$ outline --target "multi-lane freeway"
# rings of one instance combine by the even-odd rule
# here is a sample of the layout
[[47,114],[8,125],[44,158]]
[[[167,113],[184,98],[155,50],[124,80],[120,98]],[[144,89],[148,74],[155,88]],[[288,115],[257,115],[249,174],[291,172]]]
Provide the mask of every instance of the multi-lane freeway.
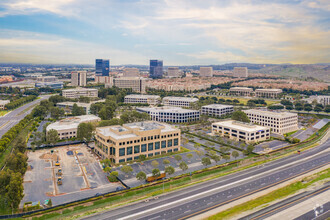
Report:
[[292,156],[268,163],[261,167],[257,168],[252,168],[233,174],[210,181],[182,189],[181,190],[144,201],[113,209],[84,218],[87,219],[147,219],[151,220],[156,219],[185,219],[196,216],[200,214],[236,200],[263,190],[329,164],[330,164],[330,141],[329,139],[322,144],[299,155],[297,154]]
[[38,104],[41,101],[49,98],[50,96],[51,95],[46,95],[44,96],[40,96],[40,98],[35,100],[20,107],[10,112],[4,116],[0,117],[0,138],[11,128],[14,126],[27,115],[32,111],[34,105]]

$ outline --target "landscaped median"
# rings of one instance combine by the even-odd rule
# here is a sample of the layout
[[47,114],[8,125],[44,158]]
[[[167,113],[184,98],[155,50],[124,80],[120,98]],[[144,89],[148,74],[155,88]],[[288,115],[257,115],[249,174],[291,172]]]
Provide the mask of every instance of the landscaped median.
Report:
[[330,168],[320,172],[306,177],[301,181],[297,181],[287,186],[283,187],[268,194],[260,197],[241,204],[233,207],[209,217],[208,220],[223,219],[231,219],[235,216],[245,211],[251,210],[263,205],[263,206],[271,202],[291,195],[299,191],[308,187],[316,182],[330,178]]

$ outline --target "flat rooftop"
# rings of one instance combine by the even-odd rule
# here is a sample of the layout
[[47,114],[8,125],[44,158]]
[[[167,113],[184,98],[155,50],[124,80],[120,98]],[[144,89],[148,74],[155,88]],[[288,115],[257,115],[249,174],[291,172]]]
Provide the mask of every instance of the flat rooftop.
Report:
[[194,102],[198,101],[198,98],[185,97],[181,97],[167,96],[169,97],[164,97],[163,100],[167,100],[178,101],[183,101]]
[[282,89],[257,89],[254,91],[258,91],[271,92],[282,92]]
[[70,89],[63,90],[61,91],[69,92],[84,91],[95,91],[96,90],[97,92],[97,89],[92,88],[88,88],[76,87],[78,88]]
[[47,126],[46,130],[48,131],[52,129],[56,130],[69,129],[73,129],[77,128],[80,123],[95,121],[97,121],[101,120],[100,118],[94,115],[80,115],[82,116],[77,116],[63,119],[59,121],[53,123]]
[[202,107],[212,108],[221,109],[230,107],[234,107],[232,105],[228,105],[218,104],[212,104],[203,106]]
[[252,88],[244,87],[231,87],[230,90],[234,89],[245,90],[254,90]]
[[243,112],[253,114],[259,114],[264,116],[275,117],[288,117],[297,116],[297,113],[286,112],[280,111],[272,111],[256,109],[251,109],[247,110],[243,110]]
[[265,130],[269,129],[269,128],[262,126],[250,123],[246,123],[238,121],[232,120],[225,120],[227,121],[222,121],[214,123],[211,124],[213,125],[217,125],[233,129],[238,130],[249,132],[256,132],[261,130]]
[[156,99],[161,97],[157,95],[142,95],[136,94],[132,94],[130,95],[126,95],[125,98],[153,98]]
[[164,112],[169,113],[167,112],[174,113],[189,113],[199,111],[197,110],[185,109],[178,107],[169,107],[166,106],[162,107],[139,107],[135,109],[139,110],[139,109],[143,111],[160,112]]

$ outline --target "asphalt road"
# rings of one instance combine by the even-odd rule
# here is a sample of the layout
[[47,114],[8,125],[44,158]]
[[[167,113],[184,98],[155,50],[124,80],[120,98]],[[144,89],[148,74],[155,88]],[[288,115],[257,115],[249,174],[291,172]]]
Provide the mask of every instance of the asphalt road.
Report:
[[[40,99],[37,99],[18,108],[12,111],[4,116],[0,117],[0,138],[11,128],[14,126],[27,115],[30,114],[33,108],[27,109],[30,107],[37,104],[41,101],[49,98],[52,95],[47,95],[43,96],[40,96]],[[24,110],[29,109],[26,111]]]
[[[311,191],[304,192],[286,199],[270,206],[251,214],[240,219],[241,220],[261,220],[283,211],[295,205],[312,198],[330,189],[330,184],[326,184],[325,186],[319,189]],[[315,217],[315,213],[312,209],[312,214],[311,218],[308,218],[300,217],[297,219],[311,219]],[[326,207],[322,207],[322,212],[325,212],[330,209],[323,209]],[[309,212],[301,216],[303,216],[308,215],[309,215]]]
[[[323,220],[330,218],[330,202],[326,202],[328,203],[323,204],[321,210],[322,208],[322,213],[318,214],[317,218],[316,216],[315,218],[315,212],[316,211],[312,210],[300,216],[293,220],[304,220],[308,219]],[[320,207],[318,207],[318,211],[320,211]]]
[[328,139],[326,142],[319,146],[304,152],[300,155],[296,154],[286,158],[271,162],[259,168],[252,168],[230,175],[182,189],[179,191],[174,192],[151,199],[121,207],[87,217],[84,219],[147,219],[151,220],[156,219],[185,219],[194,216],[252,194],[293,178],[330,163],[330,152],[326,151],[330,143]]

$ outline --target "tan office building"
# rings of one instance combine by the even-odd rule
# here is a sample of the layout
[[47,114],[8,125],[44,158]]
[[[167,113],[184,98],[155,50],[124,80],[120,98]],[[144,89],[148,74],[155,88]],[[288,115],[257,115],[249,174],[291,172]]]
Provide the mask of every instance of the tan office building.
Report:
[[119,88],[127,88],[127,89],[131,88],[133,92],[144,93],[146,92],[145,87],[146,89],[146,79],[141,77],[122,77],[120,78],[114,78],[113,81],[113,86],[115,86]]
[[217,123],[212,123],[212,134],[217,135],[218,135],[229,138],[236,141],[243,141],[246,143],[254,143],[266,140],[270,138],[270,129],[266,127],[250,123],[246,123],[238,121],[230,120],[223,120],[225,121],[215,122]]
[[58,80],[57,77],[53,76],[39,76],[41,77],[37,77],[37,81],[40,82],[54,82]]
[[48,132],[51,130],[55,130],[58,132],[58,136],[60,140],[65,139],[69,139],[75,137],[77,137],[77,130],[80,123],[82,123],[97,122],[101,120],[100,118],[94,115],[83,115],[81,116],[77,116],[69,118],[66,118],[51,124],[47,126],[46,131]]
[[193,103],[194,103],[198,101],[198,98],[183,97],[179,97],[169,96],[163,98],[163,105],[167,106],[171,106],[184,107],[189,108],[192,102]]
[[211,67],[200,67],[200,76],[203,77],[213,77],[213,68]]
[[95,79],[95,83],[102,84],[112,84],[112,77],[108,76],[97,76],[96,74]]
[[0,100],[0,109],[3,110],[5,109],[5,105],[11,102],[9,101],[11,100]]
[[254,109],[250,109],[248,110],[243,110],[247,115],[252,123],[254,123],[271,128],[272,132],[280,134],[284,134],[289,132],[296,131],[298,128],[298,114],[296,113],[282,112],[269,111]]
[[169,124],[151,121],[143,121],[145,122],[140,122],[125,124],[121,126],[120,125],[96,128],[95,153],[99,155],[103,159],[108,158],[114,163],[126,162],[139,159],[139,155],[145,155],[146,157],[150,157],[166,153],[180,151],[180,147],[181,135],[180,130]]
[[124,101],[124,103],[133,103],[131,104],[139,103],[143,103],[151,105],[155,105],[159,104],[161,99],[160,96],[156,95],[146,95],[133,94],[125,96]]
[[282,89],[256,89],[255,92],[256,97],[261,98],[270,98],[274,99],[280,97],[278,96],[282,93]]
[[79,88],[72,89],[62,90],[62,96],[68,98],[78,98],[82,96],[85,97],[98,97],[98,91],[97,89],[89,88],[85,88],[77,87]]
[[74,86],[86,86],[87,82],[87,72],[85,71],[75,71],[71,72],[71,85]]
[[64,109],[65,113],[72,113],[73,105],[76,104],[77,104],[78,107],[82,107],[85,110],[86,114],[86,115],[91,113],[90,111],[91,105],[97,103],[101,102],[105,102],[104,98],[103,100],[93,101],[89,103],[77,102],[60,102],[56,104],[57,107],[62,108]]
[[179,77],[180,76],[179,72],[179,68],[177,67],[168,67],[168,77]]
[[140,73],[139,75],[139,69],[135,68],[125,68],[123,72],[123,76],[126,77],[139,77]]
[[244,87],[231,87],[230,90],[230,94],[236,96],[251,96],[253,92],[253,89],[252,88]]
[[234,67],[233,74],[234,77],[243,78],[247,78],[248,76],[248,71],[247,67]]

